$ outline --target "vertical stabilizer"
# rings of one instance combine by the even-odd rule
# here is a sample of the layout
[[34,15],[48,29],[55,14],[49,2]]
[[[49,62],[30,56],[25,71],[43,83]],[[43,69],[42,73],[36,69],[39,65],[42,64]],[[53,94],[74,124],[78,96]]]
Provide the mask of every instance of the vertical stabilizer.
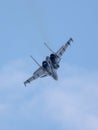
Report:
[[32,55],[30,56],[36,64],[40,67],[42,66],[34,59]]
[[48,44],[44,42],[45,45],[52,53],[56,53],[47,45]]

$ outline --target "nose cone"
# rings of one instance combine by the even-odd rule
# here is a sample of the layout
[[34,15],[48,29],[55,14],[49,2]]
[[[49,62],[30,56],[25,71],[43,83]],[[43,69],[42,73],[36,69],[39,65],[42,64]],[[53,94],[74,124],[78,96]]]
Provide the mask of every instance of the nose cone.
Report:
[[58,76],[54,78],[56,79],[54,80],[58,80]]
[[58,80],[58,75],[55,73],[53,76],[54,79],[57,80]]

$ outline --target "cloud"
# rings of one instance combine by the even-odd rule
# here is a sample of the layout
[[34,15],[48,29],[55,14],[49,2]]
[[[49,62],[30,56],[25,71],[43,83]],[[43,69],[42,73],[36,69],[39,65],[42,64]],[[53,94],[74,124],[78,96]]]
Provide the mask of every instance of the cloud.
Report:
[[[45,104],[45,105],[41,112],[43,112],[43,114],[46,118],[47,120],[47,117],[51,119],[53,123],[54,122],[57,122],[66,129],[66,128],[83,130],[81,129],[90,130],[97,130],[98,128],[98,123],[97,125],[98,117],[98,113],[97,111],[98,107],[97,103],[98,99],[98,86],[97,88],[98,83],[97,79],[98,75],[98,70],[90,72],[84,69],[79,70],[77,68],[76,73],[77,72],[74,77],[73,74],[65,78],[63,76],[62,79],[55,83],[51,82],[51,85],[44,87],[43,93],[38,97],[37,98],[37,99]],[[82,71],[82,75],[81,73],[78,73]],[[74,71],[76,68],[73,68]],[[71,70],[72,72],[72,67]],[[47,84],[49,84],[48,82]],[[39,105],[38,106],[39,108]]]
[[[50,78],[36,80],[36,81],[31,83],[31,87],[25,88],[22,83],[27,75],[24,68],[25,64],[22,60],[17,60],[11,62],[2,68],[2,70],[0,76],[0,81],[2,86],[0,86],[0,115],[1,113],[0,122],[2,119],[6,120],[2,123],[5,123],[9,122],[8,126],[10,130],[11,126],[12,126],[11,122],[14,120],[15,121],[14,126],[19,125],[21,119],[21,126],[27,126],[27,120],[29,120],[29,126],[34,129],[40,129],[40,130],[45,128],[45,123],[49,128],[53,129],[54,128],[58,130],[64,129],[77,130],[97,130],[98,128],[98,107],[97,103],[98,99],[98,86],[97,88],[98,82],[97,78],[98,76],[98,70],[94,71],[89,71],[82,68],[82,69],[74,66],[72,67],[69,65],[64,65],[66,69],[61,68],[61,72],[59,72],[59,81],[56,82]],[[26,127],[23,129],[25,130],[28,128]],[[2,128],[4,127],[1,124]]]
[[2,67],[4,68],[1,69],[0,78],[0,85],[1,83],[0,88],[5,88],[3,87],[7,88],[16,85],[14,84],[19,85],[20,81],[22,83],[23,80],[26,75],[23,70],[24,66],[25,65],[23,61],[19,59],[20,60],[12,61],[6,65]]
[[[53,124],[57,123],[57,127],[59,127],[59,125],[62,129],[66,129],[67,128],[71,130],[71,129],[80,130],[97,130],[98,128],[98,122],[97,124],[98,118],[98,113],[97,111],[98,107],[97,103],[98,99],[98,90],[97,86],[98,82],[97,80],[98,74],[97,72],[81,72],[84,74],[79,73],[80,70],[76,70],[78,71],[78,76],[77,73],[74,78],[73,75],[73,74],[67,78],[62,77],[62,79],[57,82],[53,82],[52,80],[50,85],[50,80],[52,79],[48,79],[45,83],[45,79],[44,82],[45,86],[41,86],[41,88],[40,93],[39,93],[30,100],[30,102],[26,101],[27,105],[25,104],[27,106],[27,110],[29,111],[26,116],[29,118],[33,118],[29,115],[32,113],[33,115],[37,115],[37,118],[41,118],[45,120],[43,121],[50,121],[50,119]],[[27,111],[23,112],[26,113],[26,112]],[[28,114],[29,116],[29,117],[27,116]],[[46,85],[49,84],[48,86]]]

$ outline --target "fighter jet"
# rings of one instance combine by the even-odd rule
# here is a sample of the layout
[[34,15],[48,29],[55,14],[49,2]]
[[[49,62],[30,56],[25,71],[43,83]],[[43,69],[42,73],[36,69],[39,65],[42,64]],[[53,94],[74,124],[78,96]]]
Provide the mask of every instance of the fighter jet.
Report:
[[45,43],[44,43],[48,49],[52,52],[50,55],[51,56],[46,56],[45,60],[41,63],[43,64],[41,66],[31,55],[31,57],[36,63],[39,67],[33,74],[30,78],[25,81],[24,84],[26,87],[26,83],[27,84],[36,79],[40,77],[41,78],[48,76],[51,76],[54,80],[58,80],[58,78],[57,71],[60,66],[59,63],[60,65],[61,58],[64,53],[69,45],[71,44],[72,41],[73,43],[73,39],[71,38],[62,46],[61,47],[57,52],[55,52]]

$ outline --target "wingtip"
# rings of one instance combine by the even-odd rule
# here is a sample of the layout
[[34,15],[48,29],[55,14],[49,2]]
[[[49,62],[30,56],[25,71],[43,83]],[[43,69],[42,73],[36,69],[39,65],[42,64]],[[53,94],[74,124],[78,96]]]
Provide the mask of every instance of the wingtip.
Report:
[[73,43],[73,39],[71,38],[70,38],[67,43],[68,43],[70,46],[72,41]]
[[26,85],[31,82],[28,80],[27,79],[24,83],[24,86],[27,87]]
[[73,38],[71,36],[70,41],[74,42],[73,41]]

